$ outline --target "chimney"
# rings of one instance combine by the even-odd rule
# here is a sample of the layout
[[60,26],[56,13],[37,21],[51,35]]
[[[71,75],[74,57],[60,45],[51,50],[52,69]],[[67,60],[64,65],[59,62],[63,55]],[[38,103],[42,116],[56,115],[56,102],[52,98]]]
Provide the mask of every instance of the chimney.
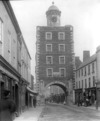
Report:
[[83,62],[90,58],[90,51],[83,51]]

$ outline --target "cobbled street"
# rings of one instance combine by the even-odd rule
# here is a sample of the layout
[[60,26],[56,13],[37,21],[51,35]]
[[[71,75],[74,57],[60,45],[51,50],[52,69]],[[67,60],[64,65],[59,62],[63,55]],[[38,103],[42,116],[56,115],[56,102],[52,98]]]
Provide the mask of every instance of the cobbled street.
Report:
[[100,119],[100,114],[99,116],[100,111],[99,114],[97,111],[89,110],[83,108],[83,109],[76,108],[68,106],[53,104],[49,104],[45,106],[43,111],[42,112],[40,116],[39,121],[99,121]]

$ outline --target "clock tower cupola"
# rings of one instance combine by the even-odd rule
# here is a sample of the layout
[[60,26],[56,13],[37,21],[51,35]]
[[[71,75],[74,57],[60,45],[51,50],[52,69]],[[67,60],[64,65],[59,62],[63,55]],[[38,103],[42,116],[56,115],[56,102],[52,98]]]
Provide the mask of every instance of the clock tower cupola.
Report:
[[61,11],[59,11],[59,10],[54,4],[54,2],[52,2],[52,4],[49,8],[46,13],[47,21],[47,26],[51,27],[55,27],[60,26],[60,21]]

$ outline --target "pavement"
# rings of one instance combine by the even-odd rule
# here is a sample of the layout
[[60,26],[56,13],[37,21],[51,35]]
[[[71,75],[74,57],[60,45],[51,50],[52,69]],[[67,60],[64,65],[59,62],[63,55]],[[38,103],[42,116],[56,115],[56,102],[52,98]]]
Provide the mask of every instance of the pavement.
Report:
[[96,111],[100,111],[100,107],[99,106],[97,110],[95,105],[84,107],[86,106],[79,106],[72,104],[70,104],[68,105],[76,108],[79,108],[88,109]]
[[45,106],[37,106],[36,108],[32,107],[23,112],[22,113],[19,117],[16,117],[14,121],[38,121],[39,117],[40,116],[42,111],[44,107]]
[[[16,117],[14,121],[38,121],[41,114],[42,114],[42,112],[45,106],[43,105],[37,106],[36,108],[32,107],[32,108],[30,108],[23,112],[22,113],[19,117]],[[100,116],[100,107],[98,107],[98,110],[96,109],[95,105],[94,106],[88,106],[89,107],[79,106],[79,107],[77,105],[69,104],[69,106],[75,108],[75,109],[86,109],[86,110],[90,110],[90,111],[98,111],[98,114]],[[64,106],[63,104],[60,104],[60,105],[63,105]],[[58,104],[59,105],[59,104]],[[65,106],[66,106],[66,105]]]

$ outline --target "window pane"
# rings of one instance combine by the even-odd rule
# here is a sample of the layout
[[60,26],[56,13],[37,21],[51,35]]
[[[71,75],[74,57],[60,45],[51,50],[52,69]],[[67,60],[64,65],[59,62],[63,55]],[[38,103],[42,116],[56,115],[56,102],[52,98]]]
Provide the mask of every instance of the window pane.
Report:
[[47,46],[46,51],[47,51],[51,52],[52,50],[51,46],[52,47],[51,45],[45,45]]
[[65,51],[65,45],[59,45],[59,51]]
[[46,32],[46,38],[47,40],[51,40],[52,38],[52,33],[50,32]]
[[60,73],[63,78],[65,75],[65,69],[60,69]]
[[65,57],[60,57],[60,64],[65,64]]
[[51,69],[48,69],[48,76],[52,76],[52,72]]
[[47,57],[47,64],[52,64],[52,57]]
[[58,35],[58,39],[61,40],[65,40],[65,33],[63,32],[59,32]]
[[95,76],[93,76],[93,87],[95,87]]

